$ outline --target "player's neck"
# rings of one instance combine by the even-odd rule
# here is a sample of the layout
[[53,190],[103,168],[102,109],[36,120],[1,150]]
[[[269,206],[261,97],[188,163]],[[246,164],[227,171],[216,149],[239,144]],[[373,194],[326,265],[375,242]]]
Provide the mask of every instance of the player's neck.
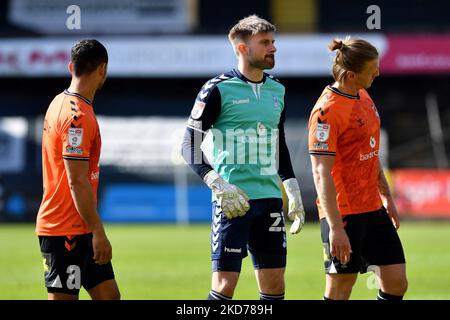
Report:
[[87,81],[81,81],[80,79],[76,78],[72,78],[71,84],[70,85],[68,89],[69,92],[76,93],[87,99],[92,103],[94,99],[96,91],[95,87]]
[[253,82],[260,82],[263,80],[264,74],[263,70],[256,68],[251,67],[250,65],[242,62],[239,62],[238,67],[239,72],[243,75],[249,80]]
[[336,88],[341,92],[347,94],[355,96],[359,95],[358,94],[359,89],[354,85],[348,84],[350,83],[340,82],[335,82],[332,86]]

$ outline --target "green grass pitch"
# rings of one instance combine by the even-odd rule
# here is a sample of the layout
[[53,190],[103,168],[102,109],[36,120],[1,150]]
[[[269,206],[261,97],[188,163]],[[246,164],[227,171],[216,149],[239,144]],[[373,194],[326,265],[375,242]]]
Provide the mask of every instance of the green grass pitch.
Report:
[[[205,299],[210,287],[210,261],[209,224],[185,226],[137,224],[133,225],[109,224],[106,229],[113,246],[113,264],[123,299],[172,299],[176,300]],[[403,222],[399,232],[404,245],[407,262],[407,270],[409,281],[409,289],[405,299],[450,299],[450,274],[448,270],[450,263],[450,222]],[[46,292],[43,282],[43,270],[37,238],[34,233],[34,225],[4,225],[0,226],[0,299],[46,299]],[[324,285],[323,258],[319,227],[317,223],[308,223],[299,235],[288,235],[288,264],[286,274],[286,299],[322,299]],[[234,298],[239,299],[258,299],[258,292],[250,259],[248,256],[243,263],[243,268]],[[371,274],[360,275],[352,294],[352,299],[375,299],[377,290],[368,286]],[[87,293],[82,289],[80,299],[88,299]]]

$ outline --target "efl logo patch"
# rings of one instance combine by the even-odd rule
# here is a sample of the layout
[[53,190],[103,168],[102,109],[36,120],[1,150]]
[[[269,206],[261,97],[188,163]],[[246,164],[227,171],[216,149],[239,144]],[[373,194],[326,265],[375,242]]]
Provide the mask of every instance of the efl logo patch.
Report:
[[320,142],[324,142],[328,140],[329,136],[330,129],[330,125],[328,124],[326,124],[318,123],[316,129],[316,139]]
[[81,128],[69,128],[68,135],[68,141],[69,145],[73,147],[77,147],[81,145],[82,144],[83,136],[83,129]]
[[191,112],[191,117],[195,120],[199,119],[201,116],[203,112],[205,107],[205,103],[200,101],[196,101]]

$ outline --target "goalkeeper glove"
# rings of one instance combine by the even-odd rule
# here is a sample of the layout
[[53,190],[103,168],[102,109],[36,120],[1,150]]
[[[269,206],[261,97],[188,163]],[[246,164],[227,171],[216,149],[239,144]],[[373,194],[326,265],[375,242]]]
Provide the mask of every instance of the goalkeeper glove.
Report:
[[296,234],[300,232],[304,224],[305,220],[305,213],[303,205],[299,186],[297,181],[295,178],[291,178],[283,181],[283,183],[288,199],[289,206],[288,217],[293,222],[290,229],[290,234]]
[[248,198],[246,194],[240,189],[236,186],[227,182],[221,178],[219,174],[213,170],[211,170],[204,176],[203,180],[214,193],[217,199],[217,203],[221,208],[225,216],[229,219],[236,218],[234,217],[244,216],[250,207]]

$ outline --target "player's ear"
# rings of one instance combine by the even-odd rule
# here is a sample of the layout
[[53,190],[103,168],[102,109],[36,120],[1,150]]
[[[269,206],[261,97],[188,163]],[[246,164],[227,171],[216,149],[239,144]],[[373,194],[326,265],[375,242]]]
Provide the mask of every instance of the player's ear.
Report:
[[69,62],[68,67],[68,69],[71,75],[73,72],[73,66],[72,62]]
[[247,45],[243,42],[239,42],[238,44],[237,42],[236,48],[236,52],[240,55],[246,55],[248,53],[248,49]]
[[346,71],[346,74],[345,79],[348,80],[352,81],[354,80],[356,76],[355,72],[351,71]]
[[101,63],[103,64],[99,65],[98,69],[96,70],[98,70],[98,74],[102,77],[104,77],[106,75],[107,69],[107,63]]

